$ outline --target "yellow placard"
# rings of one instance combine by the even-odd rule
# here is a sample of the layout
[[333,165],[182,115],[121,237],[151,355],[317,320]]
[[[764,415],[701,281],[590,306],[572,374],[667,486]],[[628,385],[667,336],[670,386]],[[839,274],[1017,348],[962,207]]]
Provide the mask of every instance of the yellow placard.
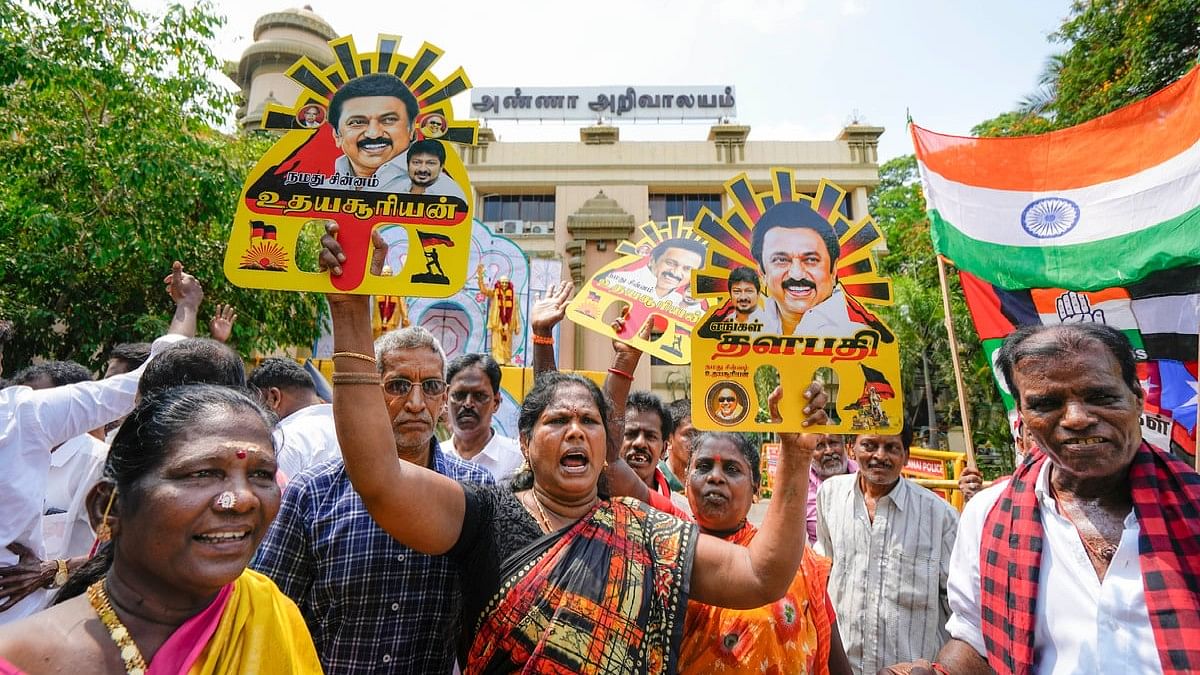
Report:
[[[871,430],[898,434],[904,420],[898,343],[893,332],[867,306],[892,304],[891,282],[880,276],[870,250],[884,239],[870,216],[851,223],[840,210],[847,193],[830,182],[821,181],[814,196],[797,193],[792,171],[772,168],[772,188],[757,194],[744,173],[724,185],[730,207],[720,217],[705,208],[696,218],[692,229],[708,241],[707,265],[693,275],[693,297],[709,300],[712,308],[697,324],[692,339],[692,422],[699,429],[747,431],[795,431],[803,420],[801,392],[814,378],[823,381],[831,400],[826,409],[832,422],[821,431],[859,433]],[[768,398],[778,385],[784,386],[778,416],[772,416]]]
[[[429,297],[447,297],[466,284],[473,201],[466,169],[457,153],[456,144],[475,145],[479,122],[454,120],[450,98],[471,86],[460,68],[443,81],[429,71],[442,51],[426,43],[412,57],[398,54],[399,37],[380,35],[375,53],[359,53],[349,35],[328,42],[335,61],[324,69],[302,56],[285,73],[301,90],[290,106],[268,103],[263,111],[262,128],[287,131],[257,162],[244,184],[225,257],[225,273],[232,283],[251,288]],[[339,277],[297,267],[297,248],[303,226],[314,221],[339,223],[338,239],[347,258]],[[368,274],[372,231],[387,225],[406,229],[408,246],[405,266],[384,277]]]
[[[692,232],[692,226],[676,215],[664,223],[646,222],[640,228],[642,236],[636,242],[622,241],[615,250],[622,257],[600,269],[585,285],[568,306],[567,317],[577,324],[637,347],[643,351],[673,364],[687,364],[691,358],[690,334],[694,326],[708,308],[709,302],[695,298],[690,291],[691,274],[704,262],[707,250],[706,243]],[[618,334],[604,318],[614,303],[628,308],[623,330]],[[653,322],[648,340],[638,336],[647,322]]]

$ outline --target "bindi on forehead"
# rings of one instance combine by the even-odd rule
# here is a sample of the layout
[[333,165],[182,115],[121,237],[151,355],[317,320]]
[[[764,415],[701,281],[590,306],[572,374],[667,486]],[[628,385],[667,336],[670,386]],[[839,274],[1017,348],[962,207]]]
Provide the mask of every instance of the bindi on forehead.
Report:
[[263,448],[257,444],[240,442],[228,442],[221,444],[218,449],[227,452],[232,452],[237,459],[243,460],[253,455],[256,456],[263,454]]

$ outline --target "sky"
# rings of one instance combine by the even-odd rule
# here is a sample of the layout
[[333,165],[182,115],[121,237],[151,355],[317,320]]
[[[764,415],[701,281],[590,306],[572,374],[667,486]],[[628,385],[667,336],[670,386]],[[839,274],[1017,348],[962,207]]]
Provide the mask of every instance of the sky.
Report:
[[[886,127],[879,148],[880,162],[913,151],[905,130],[906,110],[917,124],[936,131],[967,135],[974,124],[1011,109],[1035,87],[1046,58],[1062,48],[1047,39],[1068,13],[1070,0],[1016,0],[1006,3],[953,0],[685,0],[578,2],[555,0],[466,1],[443,3],[306,0],[340,34],[353,34],[359,51],[373,51],[377,32],[402,35],[401,53],[411,54],[425,41],[445,50],[433,72],[442,78],[462,65],[475,87],[734,85],[737,99],[737,123],[751,126],[749,140],[831,140],[851,121]],[[253,23],[264,13],[300,6],[295,2],[264,0],[214,0],[217,12],[227,18],[214,49],[220,57],[235,61],[252,42]],[[488,122],[502,141],[577,140],[580,123]],[[621,140],[704,140],[711,122],[621,124]],[[455,116],[469,117],[469,93],[455,97]]]

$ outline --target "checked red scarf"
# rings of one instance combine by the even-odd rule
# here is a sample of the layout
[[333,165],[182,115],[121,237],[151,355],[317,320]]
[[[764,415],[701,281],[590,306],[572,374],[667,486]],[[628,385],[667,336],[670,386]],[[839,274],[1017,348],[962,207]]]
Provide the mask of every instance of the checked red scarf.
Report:
[[[1135,514],[1139,524],[1139,561],[1143,578],[1146,603],[1164,675],[1200,672],[1200,476],[1184,463],[1144,443],[1131,463],[1130,478]],[[1023,675],[1034,672],[1034,636],[1043,527],[1034,487],[1039,472],[1047,457],[1039,452],[1019,468],[986,519],[981,546],[981,579],[982,629],[989,663],[999,675]]]

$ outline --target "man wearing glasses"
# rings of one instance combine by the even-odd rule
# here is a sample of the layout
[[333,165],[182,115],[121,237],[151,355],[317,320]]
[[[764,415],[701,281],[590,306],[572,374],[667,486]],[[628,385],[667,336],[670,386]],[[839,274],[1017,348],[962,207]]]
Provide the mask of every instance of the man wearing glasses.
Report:
[[501,367],[495,359],[486,354],[473,353],[460,355],[452,359],[446,370],[446,378],[448,382],[449,412],[452,437],[441,444],[442,450],[485,469],[499,482],[508,479],[523,461],[518,441],[496,433],[492,426],[492,417],[501,405],[500,389]]
[[[251,566],[273,579],[282,591],[294,600],[304,615],[326,673],[450,673],[454,666],[462,598],[458,573],[450,559],[420,554],[402,545],[375,524],[352,487],[340,458],[305,470],[289,482],[279,511]],[[375,343],[375,358],[379,369],[399,460],[424,466],[456,480],[493,485],[494,481],[488,472],[439,449],[433,430],[447,399],[443,349],[432,334],[417,325],[383,334]]]

